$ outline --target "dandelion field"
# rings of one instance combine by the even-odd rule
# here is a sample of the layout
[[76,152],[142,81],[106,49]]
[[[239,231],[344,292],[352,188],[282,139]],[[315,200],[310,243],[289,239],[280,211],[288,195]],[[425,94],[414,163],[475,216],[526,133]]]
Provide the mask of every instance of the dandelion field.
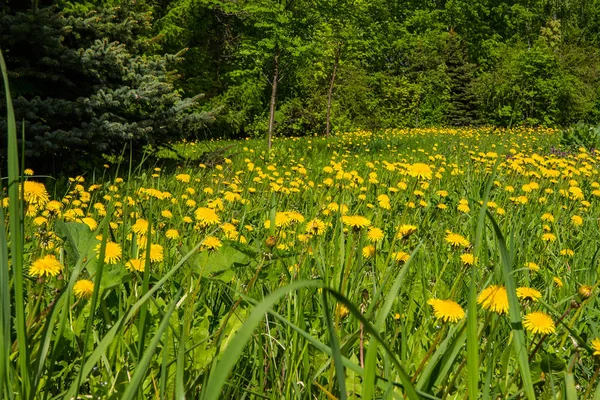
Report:
[[[185,143],[175,147],[186,157],[174,167],[146,166],[127,171],[109,164],[102,174],[72,177],[65,193],[48,193],[49,181],[28,170],[13,174],[9,181],[23,182],[5,189],[1,219],[3,324],[0,373],[4,398],[367,398],[600,398],[599,362],[600,348],[600,312],[597,307],[600,182],[597,153],[559,147],[555,131],[542,129],[479,129],[396,130],[346,133],[329,138],[277,139],[269,153],[263,141]],[[207,149],[226,149],[221,156],[206,159]]]

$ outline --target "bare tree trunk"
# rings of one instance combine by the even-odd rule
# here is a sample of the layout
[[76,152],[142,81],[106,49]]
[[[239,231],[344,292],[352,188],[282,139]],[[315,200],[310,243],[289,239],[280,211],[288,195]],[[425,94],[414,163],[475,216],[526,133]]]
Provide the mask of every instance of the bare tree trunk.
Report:
[[326,124],[326,136],[329,137],[330,135],[330,129],[331,109],[332,97],[334,86],[337,71],[339,64],[341,49],[342,48],[338,47],[335,53],[335,57],[332,74],[329,87],[327,103]]
[[277,48],[274,58],[274,72],[272,84],[272,91],[270,105],[269,123],[268,130],[268,149],[270,150],[272,146],[272,138],[274,127],[277,90],[279,78],[279,49]]

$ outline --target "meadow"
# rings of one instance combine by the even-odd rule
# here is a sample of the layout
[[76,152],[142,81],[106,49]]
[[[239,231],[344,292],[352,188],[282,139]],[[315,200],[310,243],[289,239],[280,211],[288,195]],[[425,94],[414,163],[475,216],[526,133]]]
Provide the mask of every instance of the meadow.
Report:
[[5,189],[0,219],[8,230],[0,229],[2,318],[0,377],[5,398],[74,398],[331,399],[362,398],[600,399],[600,312],[598,308],[599,153],[560,146],[558,133],[550,129],[435,129],[348,132],[330,137],[276,138],[270,153],[263,140],[190,142],[173,146],[182,158],[173,162],[173,152],[163,152],[164,160],[125,169],[116,164],[106,165],[102,173],[70,177],[67,191],[49,190],[53,180],[28,169],[20,171],[13,156],[10,182],[23,182]]

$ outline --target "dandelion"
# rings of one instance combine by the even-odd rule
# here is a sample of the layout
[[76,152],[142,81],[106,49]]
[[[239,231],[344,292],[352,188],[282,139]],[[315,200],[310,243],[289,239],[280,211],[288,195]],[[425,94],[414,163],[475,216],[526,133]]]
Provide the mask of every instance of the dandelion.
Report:
[[508,298],[506,290],[504,286],[491,285],[485,289],[481,292],[477,299],[477,303],[481,305],[485,310],[495,312],[499,314],[506,314],[508,311]]
[[571,218],[571,222],[574,226],[579,227],[583,225],[583,221],[582,217],[577,215],[573,215]]
[[433,308],[435,317],[441,319],[445,322],[451,322],[455,323],[464,318],[465,314],[464,310],[459,304],[454,301],[450,300],[444,300],[432,298],[428,302]]
[[[159,262],[163,261],[164,257],[164,253],[163,248],[160,244],[151,244],[150,247],[150,261],[153,262]],[[146,252],[145,247],[143,251],[143,257],[141,258],[145,258]]]
[[362,249],[362,253],[363,257],[368,259],[373,257],[375,255],[376,251],[375,246],[371,245],[370,245],[368,246],[367,246]]
[[401,263],[405,263],[410,257],[411,256],[407,253],[403,251],[399,251],[399,252],[392,253],[392,256],[395,261]]
[[380,242],[384,237],[384,232],[380,229],[375,227],[371,227],[368,231],[367,236],[368,240],[373,243]]
[[175,176],[175,179],[180,182],[185,183],[189,183],[191,179],[190,175],[188,174],[179,174]]
[[469,253],[465,253],[460,256],[461,261],[466,265],[473,265],[476,261],[476,257],[474,257],[474,255]]
[[408,174],[412,177],[415,177],[419,179],[428,179],[428,180],[432,178],[433,172],[430,166],[426,164],[422,163],[417,163],[410,165],[407,169]]
[[88,298],[92,295],[94,288],[94,284],[91,280],[83,279],[84,280],[79,280],[74,284],[73,289],[74,295],[79,298]]
[[342,216],[342,222],[343,224],[353,228],[353,229],[358,230],[365,227],[370,226],[371,223],[370,220],[365,217],[357,215],[353,216]]
[[93,218],[87,217],[81,219],[81,222],[87,225],[91,231],[95,231],[98,225],[96,221]]
[[205,250],[214,251],[218,250],[222,245],[222,242],[217,238],[213,236],[210,236],[205,238],[201,246],[201,250]]
[[562,280],[558,277],[554,277],[553,280],[553,281],[557,287],[562,288],[563,286],[564,285]]
[[195,212],[195,217],[199,222],[200,227],[206,227],[221,223],[220,219],[214,210],[209,208],[203,207],[199,207]]
[[28,180],[23,183],[24,195],[24,199],[27,203],[36,205],[40,206],[44,206],[49,200],[49,196],[44,185],[38,182]]
[[401,225],[399,228],[397,238],[401,239],[405,238],[411,235],[417,231],[417,227],[413,225],[405,224],[406,225]]
[[548,233],[544,233],[546,234],[543,234],[541,238],[542,238],[543,241],[549,242],[551,243],[556,241],[556,237],[554,234]]
[[341,304],[337,304],[336,309],[336,313],[341,319],[346,318],[349,314],[349,310],[345,305]]
[[539,271],[540,268],[539,265],[533,262],[527,262],[525,265],[525,267],[532,271]]
[[579,287],[578,292],[582,297],[587,299],[587,298],[591,297],[593,293],[593,289],[591,286],[587,285],[584,284]]
[[516,291],[517,297],[522,300],[536,301],[542,297],[542,295],[538,290],[528,287],[520,287],[516,289]]
[[456,247],[466,247],[470,246],[470,242],[465,238],[459,234],[450,232],[448,230],[445,239],[451,246]]
[[316,236],[320,235],[324,233],[326,229],[326,227],[325,223],[321,220],[317,218],[310,220],[306,225],[306,226],[305,230],[307,234],[311,234]]
[[145,260],[136,258],[128,261],[125,265],[125,267],[131,271],[133,271],[144,272],[145,268]]
[[32,263],[29,269],[29,274],[32,276],[36,276],[40,277],[45,276],[56,276],[62,272],[63,266],[55,256],[51,254],[49,254],[44,257],[36,260]]
[[526,315],[523,319],[523,325],[527,331],[531,332],[535,334],[539,333],[547,335],[555,332],[555,326],[553,321],[551,317],[547,314],[543,312],[533,312]]
[[592,342],[593,355],[596,356],[600,356],[600,338],[595,338]]
[[168,229],[165,234],[165,235],[168,239],[175,240],[179,238],[180,236],[179,231],[176,229]]
[[[107,264],[115,264],[120,261],[122,255],[122,251],[121,246],[117,243],[108,241],[106,244],[105,254],[104,261]],[[94,250],[99,258],[100,251],[102,243],[98,243]]]

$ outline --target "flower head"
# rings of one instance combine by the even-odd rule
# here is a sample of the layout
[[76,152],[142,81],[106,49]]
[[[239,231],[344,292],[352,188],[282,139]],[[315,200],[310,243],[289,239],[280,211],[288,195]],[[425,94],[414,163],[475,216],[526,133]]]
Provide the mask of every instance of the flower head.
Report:
[[[105,254],[104,261],[107,264],[116,264],[121,259],[122,255],[122,251],[121,246],[117,243],[108,241],[106,244]],[[94,249],[98,257],[100,252],[101,247],[102,243],[98,243]]]
[[83,280],[79,280],[75,283],[73,287],[73,291],[76,297],[81,298],[87,298],[91,297],[92,294],[94,289],[94,284],[95,283],[90,280],[84,279]]
[[553,321],[551,317],[547,314],[543,312],[533,312],[526,315],[523,319],[523,325],[527,331],[537,334],[535,333],[549,334],[555,332],[555,326]]
[[24,199],[26,203],[42,206],[46,204],[49,200],[49,196],[43,183],[28,180],[23,183],[24,193]]
[[41,277],[45,275],[46,276],[56,276],[62,271],[63,267],[57,258],[53,254],[49,254],[33,262],[29,269],[29,275]]
[[206,227],[217,224],[221,222],[219,217],[213,209],[208,208],[204,207],[199,207],[195,212],[195,217],[197,221],[198,219],[200,227]]
[[600,356],[600,338],[595,338],[592,342],[593,355],[596,356]]
[[479,304],[486,310],[498,313],[499,314],[506,314],[508,311],[508,298],[506,290],[504,286],[492,285],[485,289],[481,292],[477,299],[477,303]]
[[213,236],[210,236],[205,238],[201,246],[201,249],[204,250],[214,251],[219,249],[222,245],[222,243],[218,238]]
[[516,291],[517,297],[522,300],[525,300],[536,301],[542,297],[542,295],[538,290],[528,287],[520,287],[516,289]]
[[445,238],[446,242],[447,242],[454,247],[466,247],[470,246],[470,242],[465,238],[462,235],[448,231]]
[[375,227],[371,227],[368,231],[367,236],[368,240],[373,243],[375,243],[381,241],[384,237],[384,232],[380,229]]
[[370,220],[365,217],[357,215],[353,216],[342,216],[342,223],[357,230],[365,227],[370,226],[371,223]]
[[445,322],[457,322],[465,316],[465,313],[462,307],[457,303],[452,300],[444,300],[432,298],[428,302],[433,308],[436,318],[441,319]]

